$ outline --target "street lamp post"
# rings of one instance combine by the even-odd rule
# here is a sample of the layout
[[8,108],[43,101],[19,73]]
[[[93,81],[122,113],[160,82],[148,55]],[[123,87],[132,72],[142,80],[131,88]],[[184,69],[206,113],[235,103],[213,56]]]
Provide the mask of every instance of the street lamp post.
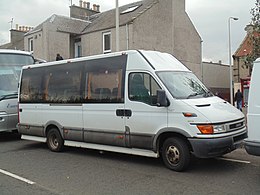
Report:
[[230,102],[233,106],[233,72],[231,60],[231,19],[234,20],[238,20],[238,18],[234,17],[229,17],[228,22],[228,32],[229,38],[228,36],[229,40],[229,59],[230,75]]

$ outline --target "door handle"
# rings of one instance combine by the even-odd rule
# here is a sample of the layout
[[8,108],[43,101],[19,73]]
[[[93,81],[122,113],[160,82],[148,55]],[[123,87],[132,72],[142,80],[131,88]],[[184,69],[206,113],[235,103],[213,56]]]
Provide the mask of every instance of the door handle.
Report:
[[127,110],[123,110],[125,111],[125,115],[123,116],[130,117],[132,116],[132,111],[128,109],[125,109]]
[[116,111],[116,115],[122,117],[131,117],[132,115],[132,111],[129,109],[117,109]]
[[122,117],[124,116],[124,109],[117,109],[116,111],[116,115]]

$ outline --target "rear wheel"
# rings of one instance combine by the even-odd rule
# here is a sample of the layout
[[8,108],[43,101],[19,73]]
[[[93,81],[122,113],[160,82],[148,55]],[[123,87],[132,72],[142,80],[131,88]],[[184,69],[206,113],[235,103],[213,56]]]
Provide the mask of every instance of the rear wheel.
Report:
[[184,171],[188,166],[190,162],[190,159],[191,155],[186,141],[180,138],[178,138],[173,137],[165,140],[162,147],[162,151],[161,153],[163,161],[167,168],[168,168],[175,171]]
[[48,148],[52,151],[57,152],[62,151],[62,150],[64,146],[64,141],[60,134],[60,133],[57,128],[53,128],[48,132],[47,137],[47,142]]

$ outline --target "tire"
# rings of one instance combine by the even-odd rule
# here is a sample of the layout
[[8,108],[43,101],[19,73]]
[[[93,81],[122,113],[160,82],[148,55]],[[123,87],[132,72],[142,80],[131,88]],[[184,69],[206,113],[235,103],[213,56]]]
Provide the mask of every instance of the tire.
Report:
[[163,161],[166,167],[172,170],[180,172],[186,170],[190,162],[191,156],[189,149],[189,148],[186,141],[180,138],[171,137],[171,138],[166,139],[164,143],[163,144],[161,152],[162,158]]
[[57,128],[52,128],[47,134],[47,144],[49,149],[54,152],[59,152],[63,150],[64,145],[64,141],[60,134],[60,133]]

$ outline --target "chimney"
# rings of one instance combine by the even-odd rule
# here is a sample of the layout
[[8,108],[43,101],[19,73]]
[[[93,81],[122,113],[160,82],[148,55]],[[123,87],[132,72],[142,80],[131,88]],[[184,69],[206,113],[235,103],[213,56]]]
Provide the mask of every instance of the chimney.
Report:
[[83,7],[83,4],[82,6],[83,2],[82,0],[79,0],[79,6],[82,7]]
[[20,25],[16,24],[16,30],[19,30],[19,26]]
[[83,7],[86,8],[86,3],[88,3],[84,1],[83,3]]
[[244,30],[248,33],[246,34],[252,34],[253,32],[253,25],[250,24],[246,26]]
[[96,5],[96,11],[99,12],[100,12],[100,5]]
[[86,2],[87,6],[87,9],[90,9],[90,2]]
[[96,11],[96,4],[93,4],[93,10]]
[[222,62],[223,61],[219,60],[219,64],[222,64]]

